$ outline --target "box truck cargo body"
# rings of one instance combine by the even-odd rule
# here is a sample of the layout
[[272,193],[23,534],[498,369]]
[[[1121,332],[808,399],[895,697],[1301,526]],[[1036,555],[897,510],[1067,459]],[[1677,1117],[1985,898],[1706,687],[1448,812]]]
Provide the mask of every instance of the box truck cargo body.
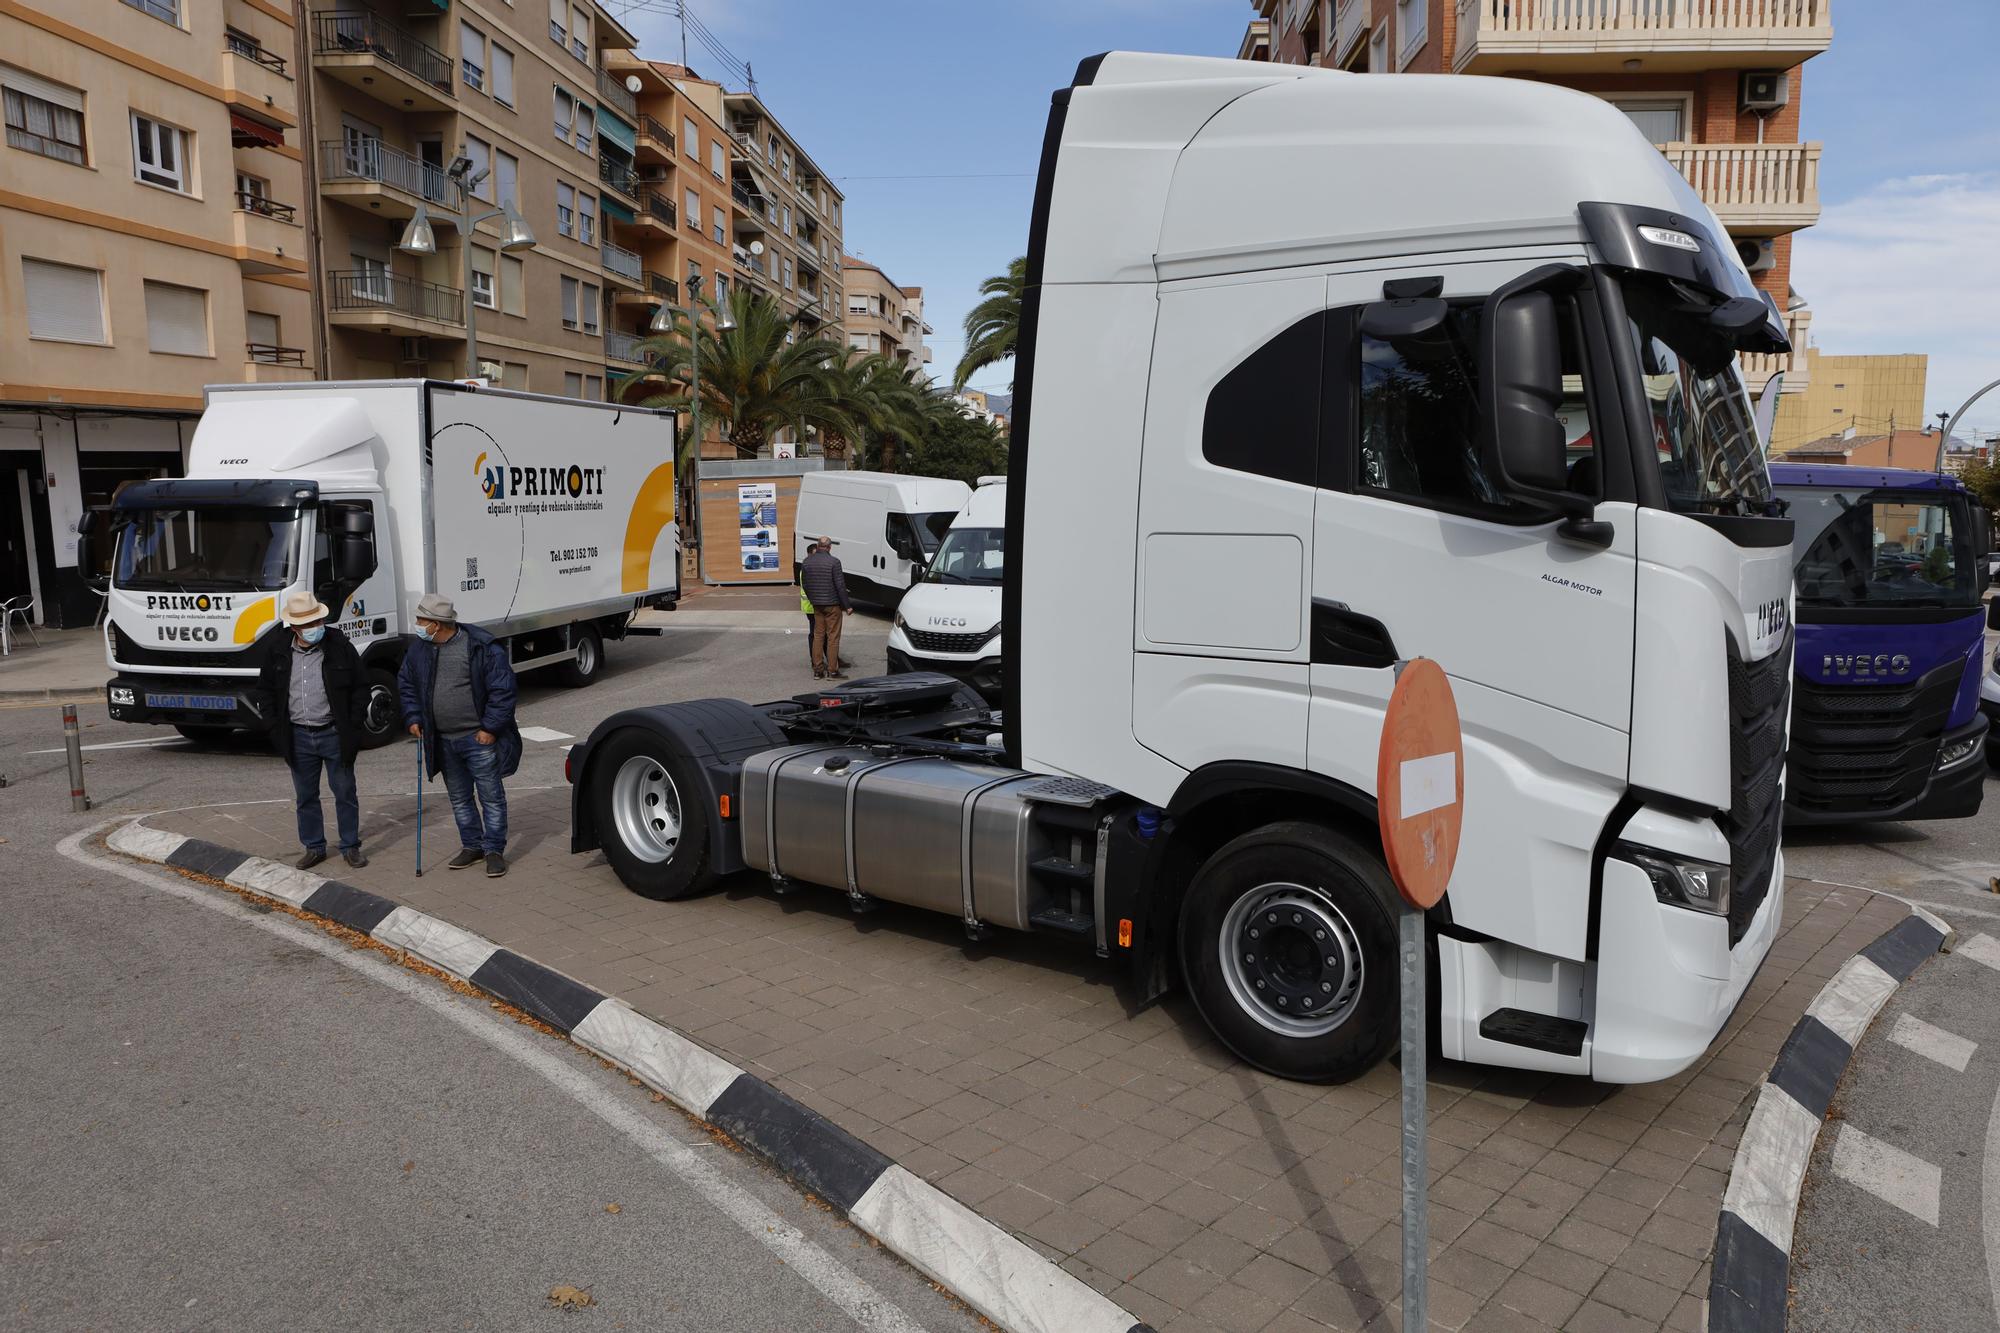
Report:
[[113,544],[106,621],[110,713],[115,720],[172,724],[197,737],[232,729],[263,730],[270,704],[255,693],[256,648],[289,593],[312,591],[360,653],[369,681],[367,738],[378,744],[398,731],[392,688],[418,597],[430,590],[452,598],[462,619],[507,640],[518,668],[557,666],[573,684],[588,684],[602,664],[604,640],[623,638],[637,609],[673,605],[678,595],[673,414],[432,381],[213,386],[191,446],[188,477],[129,485],[83,540]]

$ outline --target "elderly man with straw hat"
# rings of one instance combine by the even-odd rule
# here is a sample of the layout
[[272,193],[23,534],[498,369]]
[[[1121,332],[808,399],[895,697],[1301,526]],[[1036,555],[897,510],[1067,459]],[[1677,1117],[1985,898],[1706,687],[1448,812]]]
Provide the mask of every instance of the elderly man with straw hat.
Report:
[[295,864],[303,870],[325,861],[327,854],[324,819],[320,799],[320,772],[323,767],[335,801],[340,851],[347,865],[358,868],[368,864],[361,850],[358,803],[353,767],[362,736],[362,712],[368,698],[358,654],[339,628],[327,624],[330,609],[307,591],[288,596],[279,615],[283,628],[264,635],[259,682],[271,721],[269,736],[274,749],[288,761],[293,778],[298,836],[305,852]]

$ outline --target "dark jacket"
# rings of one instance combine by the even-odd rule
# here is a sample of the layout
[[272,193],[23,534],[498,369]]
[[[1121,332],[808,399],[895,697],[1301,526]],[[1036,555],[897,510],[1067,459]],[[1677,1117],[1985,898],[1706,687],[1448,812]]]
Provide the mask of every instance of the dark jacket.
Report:
[[[360,747],[368,691],[358,654],[339,628],[329,625],[320,643],[317,656],[344,763],[352,765]],[[289,717],[291,675],[296,658],[293,631],[281,625],[264,635],[258,685],[272,722],[268,735],[273,749],[289,763],[292,759],[292,727]]]
[[[518,769],[523,743],[515,720],[516,682],[507,647],[482,628],[461,624],[456,632],[468,636],[468,657],[474,706],[480,717],[480,728],[495,735],[502,776],[510,776]],[[435,776],[442,767],[443,740],[434,723],[433,699],[438,646],[413,635],[397,678],[403,724],[422,726],[428,773]]]
[[801,567],[800,582],[805,596],[817,610],[826,610],[837,606],[843,609],[852,609],[840,561],[829,553],[821,551],[809,555]]

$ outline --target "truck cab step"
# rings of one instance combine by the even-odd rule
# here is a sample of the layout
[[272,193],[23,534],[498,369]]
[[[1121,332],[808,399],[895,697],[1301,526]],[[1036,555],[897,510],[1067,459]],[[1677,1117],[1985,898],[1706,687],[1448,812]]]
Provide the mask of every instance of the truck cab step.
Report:
[[1092,883],[1095,878],[1095,870],[1092,865],[1071,860],[1063,857],[1050,855],[1031,862],[1029,867],[1031,872],[1055,880],[1077,883]]
[[1549,1053],[1570,1056],[1580,1055],[1588,1029],[1586,1022],[1503,1007],[1489,1014],[1480,1022],[1479,1033],[1486,1039]]
[[1029,914],[1029,923],[1036,928],[1077,936],[1089,936],[1095,931],[1095,918],[1089,914],[1073,912],[1062,908],[1046,907]]

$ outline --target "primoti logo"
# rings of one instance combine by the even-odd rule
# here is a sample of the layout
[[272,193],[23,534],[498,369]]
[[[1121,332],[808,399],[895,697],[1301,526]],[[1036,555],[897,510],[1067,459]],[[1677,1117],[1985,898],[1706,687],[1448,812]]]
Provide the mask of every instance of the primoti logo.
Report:
[[475,461],[474,470],[486,498],[497,501],[513,497],[579,498],[602,494],[604,468],[587,468],[577,465],[545,467],[516,467],[501,461],[488,466],[489,453],[481,452]]
[[146,596],[146,610],[195,611],[200,612],[219,611],[226,612],[233,609],[233,596],[222,594],[159,594]]
[[479,476],[482,491],[489,500],[497,500],[504,499],[506,495],[506,476],[507,468],[502,464],[497,464],[491,467],[487,466],[488,453],[482,451],[475,461],[474,467],[475,475]]

